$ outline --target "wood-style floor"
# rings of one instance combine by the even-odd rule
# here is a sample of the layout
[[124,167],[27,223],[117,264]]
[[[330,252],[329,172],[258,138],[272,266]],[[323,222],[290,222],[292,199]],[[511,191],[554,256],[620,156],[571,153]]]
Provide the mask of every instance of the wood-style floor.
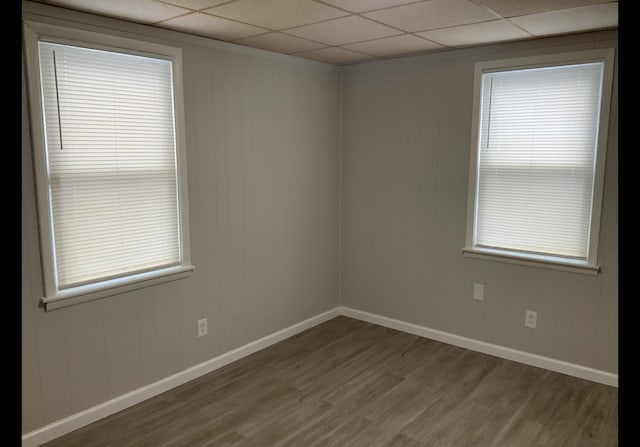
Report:
[[293,446],[300,447],[323,446],[430,446],[503,446],[588,447],[617,445],[617,389],[478,353],[344,317],[338,317],[184,385],[48,443],[47,446],[151,446]]

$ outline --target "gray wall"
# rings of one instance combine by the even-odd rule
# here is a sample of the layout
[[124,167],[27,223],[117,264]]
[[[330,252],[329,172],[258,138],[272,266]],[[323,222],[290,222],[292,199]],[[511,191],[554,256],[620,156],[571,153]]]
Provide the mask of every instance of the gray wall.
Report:
[[[617,197],[617,93],[614,94],[610,127],[599,256],[602,274],[595,276],[465,258],[461,251],[465,241],[474,63],[478,61],[601,47],[617,47],[617,32],[606,32],[481,47],[410,58],[352,66],[343,74],[342,173],[342,305],[460,335],[611,372],[617,372]],[[534,330],[524,328],[525,309],[538,311],[538,328]],[[485,284],[485,301],[473,301],[473,282]]]
[[[22,240],[23,433],[29,431],[182,370],[322,312],[338,305],[339,149],[339,72],[328,65],[197,39],[203,44],[187,44],[184,35],[105,19],[98,19],[29,3],[24,10],[45,11],[73,20],[105,25],[115,33],[179,46],[183,48],[192,261],[196,267],[193,277],[46,313],[38,305],[42,293],[27,108],[23,97]],[[196,339],[196,319],[208,317],[209,336]]]

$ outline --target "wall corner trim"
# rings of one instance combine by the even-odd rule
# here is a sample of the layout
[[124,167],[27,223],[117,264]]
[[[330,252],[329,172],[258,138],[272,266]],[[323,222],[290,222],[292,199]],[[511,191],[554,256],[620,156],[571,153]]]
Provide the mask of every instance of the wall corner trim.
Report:
[[240,359],[338,316],[345,316],[422,337],[461,347],[474,351],[498,357],[611,386],[618,387],[618,375],[607,372],[477,340],[343,306],[339,306],[227,352],[180,372],[44,426],[22,435],[22,447],[35,447],[148,399],[209,373]]
[[531,353],[473,339],[379,315],[347,307],[341,307],[338,314],[426,338],[501,358],[591,381],[611,386],[618,387],[618,375],[608,372]]

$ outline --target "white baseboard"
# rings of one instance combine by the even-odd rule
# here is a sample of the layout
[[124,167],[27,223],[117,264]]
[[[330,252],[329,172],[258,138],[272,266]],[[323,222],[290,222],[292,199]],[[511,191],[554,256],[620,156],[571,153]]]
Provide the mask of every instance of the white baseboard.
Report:
[[162,393],[204,375],[251,354],[340,315],[360,320],[479,352],[541,368],[616,387],[618,386],[618,375],[550,358],[480,341],[374,314],[346,307],[337,307],[332,309],[194,366],[178,373],[47,425],[22,435],[22,447],[35,447]]
[[190,381],[292,336],[331,319],[339,315],[339,307],[330,310],[271,334],[175,374],[80,412],[74,414],[22,435],[22,447],[35,447],[129,407]]
[[370,313],[346,307],[339,307],[339,314],[345,316],[390,328],[411,334],[457,346],[479,352],[533,366],[611,386],[618,387],[618,375],[611,373],[543,356],[530,353],[465,337]]

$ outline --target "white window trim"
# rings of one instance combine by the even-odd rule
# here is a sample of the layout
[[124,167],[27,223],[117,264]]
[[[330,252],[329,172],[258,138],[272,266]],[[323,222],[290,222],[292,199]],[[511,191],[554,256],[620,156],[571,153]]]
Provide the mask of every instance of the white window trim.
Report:
[[[582,51],[480,62],[475,64],[470,157],[469,162],[469,176],[467,212],[466,244],[462,251],[465,257],[574,272],[579,273],[596,274],[601,270],[598,261],[598,251],[605,167],[613,78],[613,69],[615,52],[614,48],[606,48]],[[474,246],[474,226],[476,211],[476,193],[478,185],[478,163],[479,125],[482,88],[482,73],[540,67],[604,61],[604,66],[600,115],[596,153],[596,163],[594,179],[594,191],[588,256],[586,262],[578,262],[558,257],[549,257],[516,252],[507,250],[489,249]]]
[[[24,41],[26,56],[29,102],[37,205],[43,279],[43,292],[42,302],[47,311],[84,302],[190,276],[195,268],[191,265],[190,248],[188,197],[182,66],[182,50],[179,48],[88,31],[33,21],[24,21]],[[94,283],[65,290],[57,290],[55,280],[53,246],[50,224],[51,220],[48,188],[46,178],[47,167],[38,51],[39,40],[67,44],[79,44],[83,46],[140,55],[150,55],[171,60],[173,66],[177,172],[179,195],[179,221],[181,233],[182,261],[181,265]]]

